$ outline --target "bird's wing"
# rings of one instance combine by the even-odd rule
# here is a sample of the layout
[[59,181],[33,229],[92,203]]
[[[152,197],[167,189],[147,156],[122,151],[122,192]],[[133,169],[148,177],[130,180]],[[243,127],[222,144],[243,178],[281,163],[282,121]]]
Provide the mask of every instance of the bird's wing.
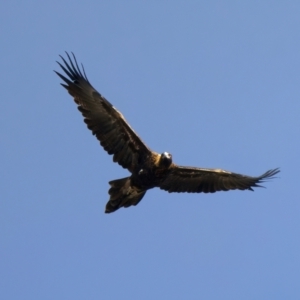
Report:
[[266,172],[260,176],[256,177],[247,176],[218,169],[210,169],[187,167],[174,165],[170,169],[169,173],[159,186],[160,188],[169,192],[176,192],[201,193],[199,192],[208,193],[213,193],[217,191],[225,191],[238,189],[241,190],[253,190],[252,187],[262,187],[258,185],[268,179],[272,179],[279,171],[278,168]]
[[66,77],[55,71],[56,73],[66,84],[61,84],[72,96],[84,118],[84,121],[106,151],[113,156],[113,161],[119,163],[122,167],[127,169],[132,172],[136,166],[145,160],[151,155],[151,151],[142,141],[126,121],[123,115],[95,89],[92,87],[87,78],[83,66],[81,72],[73,53],[74,63],[67,52],[69,63],[61,55],[64,65],[57,62],[65,73]]

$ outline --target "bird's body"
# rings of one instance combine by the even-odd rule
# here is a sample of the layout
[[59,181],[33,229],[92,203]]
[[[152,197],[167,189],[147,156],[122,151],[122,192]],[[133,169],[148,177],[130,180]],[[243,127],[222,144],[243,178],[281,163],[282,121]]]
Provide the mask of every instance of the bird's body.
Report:
[[106,206],[106,213],[110,213],[122,207],[128,207],[139,203],[148,189],[158,187],[169,192],[212,193],[217,191],[240,190],[253,190],[252,187],[260,187],[259,183],[271,178],[280,171],[278,169],[270,170],[260,176],[256,177],[247,176],[219,169],[210,169],[178,166],[172,162],[172,155],[166,152],[159,154],[149,149],[142,141],[126,121],[123,115],[109,102],[98,92],[92,87],[87,78],[83,68],[83,74],[78,66],[75,56],[73,54],[74,62],[73,62],[67,52],[69,63],[62,57],[61,57],[65,65],[58,63],[63,70],[70,79],[56,72],[58,75],[66,84],[62,84],[74,98],[79,110],[84,117],[84,121],[106,151],[113,156],[113,160],[131,172],[131,176],[125,178],[114,180],[108,183],[112,186],[109,190],[110,198]]

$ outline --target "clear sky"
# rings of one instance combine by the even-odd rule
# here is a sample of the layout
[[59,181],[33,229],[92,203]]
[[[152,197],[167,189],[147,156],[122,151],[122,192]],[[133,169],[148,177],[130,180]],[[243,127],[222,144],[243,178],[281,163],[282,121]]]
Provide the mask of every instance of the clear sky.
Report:
[[[0,132],[1,140],[0,157],[0,299],[288,299],[300,299],[300,201],[299,197],[300,103],[300,1],[294,1],[45,1],[11,1],[1,1],[0,8],[1,47]],[[55,62],[64,51],[73,51],[84,66],[90,82],[123,113],[127,120],[150,148],[158,152],[169,151],[177,164],[224,169],[256,177],[271,168],[281,167],[281,172],[276,179],[265,183],[265,189],[209,194],[172,194],[156,189],[149,191],[139,205],[107,215],[103,212],[108,198],[108,181],[127,176],[128,172],[113,162],[86,127],[72,99],[60,85],[61,81],[52,70],[60,70]]]

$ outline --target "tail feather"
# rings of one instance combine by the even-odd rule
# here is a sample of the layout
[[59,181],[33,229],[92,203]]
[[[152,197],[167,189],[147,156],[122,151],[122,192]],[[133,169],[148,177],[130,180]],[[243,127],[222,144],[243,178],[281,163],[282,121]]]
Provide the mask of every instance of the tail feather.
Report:
[[136,187],[131,185],[131,181],[130,177],[126,177],[126,178],[119,179],[111,181],[108,183],[112,186],[109,190],[110,199],[106,205],[106,208],[105,213],[110,213],[115,211],[121,207],[128,207],[132,205],[137,205],[141,200],[145,194],[146,192],[145,190],[141,190]]

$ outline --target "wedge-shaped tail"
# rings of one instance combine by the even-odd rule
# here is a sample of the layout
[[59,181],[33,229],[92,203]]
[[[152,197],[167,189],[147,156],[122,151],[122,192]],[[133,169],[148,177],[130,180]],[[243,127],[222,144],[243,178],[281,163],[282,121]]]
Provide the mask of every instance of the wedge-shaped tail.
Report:
[[112,186],[109,190],[110,199],[106,205],[106,208],[105,213],[110,213],[115,211],[121,207],[128,207],[133,205],[137,205],[141,200],[145,194],[146,192],[145,190],[141,190],[136,187],[131,185],[131,181],[130,177],[126,177],[126,178],[119,179],[111,181],[108,183]]

